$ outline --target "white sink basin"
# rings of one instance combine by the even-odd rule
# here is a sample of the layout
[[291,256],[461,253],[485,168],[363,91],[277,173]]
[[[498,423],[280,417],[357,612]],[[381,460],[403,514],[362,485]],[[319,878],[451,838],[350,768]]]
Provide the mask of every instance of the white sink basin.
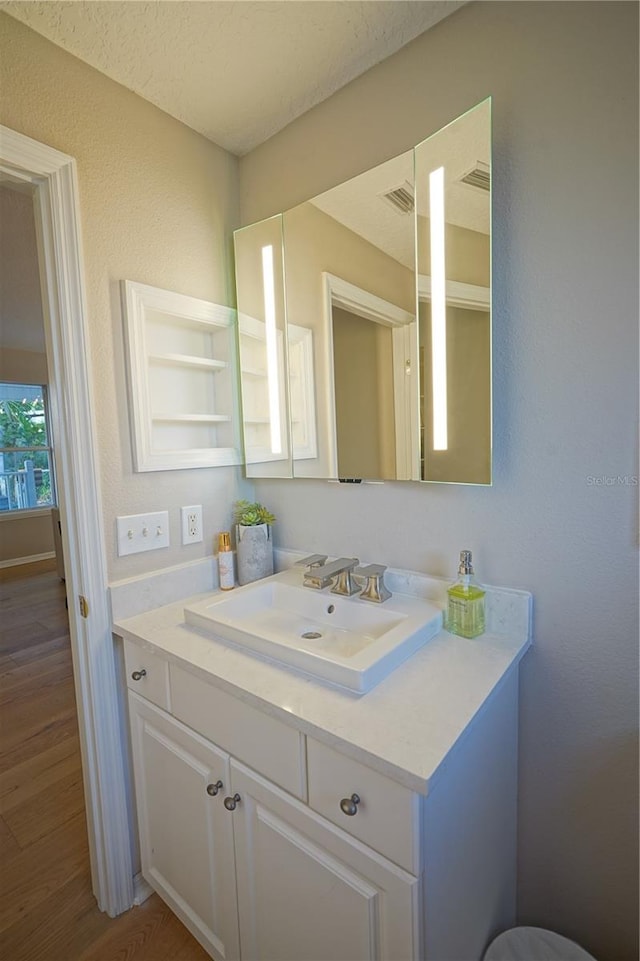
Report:
[[360,599],[357,594],[350,598],[302,587],[302,570],[298,568],[274,575],[226,594],[217,594],[184,608],[186,622],[251,651],[358,693],[367,692],[440,630],[442,622],[441,610],[429,602],[412,596],[395,594],[382,605]]

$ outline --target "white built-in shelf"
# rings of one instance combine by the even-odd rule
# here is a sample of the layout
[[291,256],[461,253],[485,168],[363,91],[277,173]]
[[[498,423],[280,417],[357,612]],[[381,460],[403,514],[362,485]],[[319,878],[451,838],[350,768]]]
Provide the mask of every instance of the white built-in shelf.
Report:
[[233,309],[173,292],[124,280],[122,286],[129,366],[129,398],[135,470],[146,471],[238,464],[242,462],[236,374],[236,314]]
[[215,414],[195,414],[187,414],[153,413],[151,421],[168,423],[173,422],[179,422],[186,423],[190,422],[197,423],[223,423],[230,422],[231,419],[229,415]]
[[149,355],[149,362],[153,364],[183,367],[193,367],[202,368],[213,371],[223,370],[228,367],[228,363],[225,361],[202,357],[174,354],[164,354],[160,355]]

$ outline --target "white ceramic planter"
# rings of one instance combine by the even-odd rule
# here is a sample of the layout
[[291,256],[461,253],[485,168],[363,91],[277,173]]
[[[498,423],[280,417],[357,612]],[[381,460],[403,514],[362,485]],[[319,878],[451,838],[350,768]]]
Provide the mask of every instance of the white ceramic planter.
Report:
[[270,526],[265,524],[250,526],[236,525],[237,570],[238,582],[241,586],[270,575],[274,573],[273,550],[273,545]]

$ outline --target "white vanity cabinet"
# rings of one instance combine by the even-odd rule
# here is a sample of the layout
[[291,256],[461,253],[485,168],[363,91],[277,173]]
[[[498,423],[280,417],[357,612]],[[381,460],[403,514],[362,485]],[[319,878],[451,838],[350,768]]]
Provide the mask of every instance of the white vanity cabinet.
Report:
[[142,868],[144,877],[182,919],[206,949],[221,959],[237,959],[239,947],[232,822],[221,801],[230,787],[230,760],[228,755],[141,697],[130,692],[129,700],[131,732]]
[[[306,797],[306,763],[298,747],[299,733],[188,673],[129,643],[125,644],[134,775],[143,875],[215,958],[249,961],[374,961],[405,961],[418,957],[418,906],[419,878],[370,847],[311,808],[301,797]],[[228,752],[137,692],[141,691],[210,733],[211,724],[218,720],[218,739],[233,746],[240,757],[230,757]],[[340,812],[339,777],[324,757],[320,773],[333,783],[334,810],[351,829],[358,818]],[[366,817],[367,805],[382,808],[387,799],[372,786],[359,817]],[[242,762],[247,759],[288,786],[288,791]],[[164,674],[168,669],[170,694],[165,698]],[[401,861],[405,852],[400,845],[396,853]]]
[[[313,735],[262,710],[257,701],[234,695],[178,659],[134,641],[131,634],[124,640],[129,700],[134,776],[143,875],[217,961],[478,961],[491,938],[515,921],[517,713],[517,669],[508,670],[452,745],[428,794],[418,792],[369,754],[365,756],[347,742],[330,747],[318,729]],[[359,701],[350,701],[353,725],[358,725]]]

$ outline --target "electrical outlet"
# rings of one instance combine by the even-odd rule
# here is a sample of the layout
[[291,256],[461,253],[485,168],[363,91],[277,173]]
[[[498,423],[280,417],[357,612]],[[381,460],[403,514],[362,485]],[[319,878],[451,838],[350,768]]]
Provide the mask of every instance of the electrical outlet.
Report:
[[203,541],[202,505],[193,505],[181,508],[182,544],[184,545]]
[[167,547],[169,546],[169,516],[167,511],[117,517],[117,533],[118,555],[120,556]]

